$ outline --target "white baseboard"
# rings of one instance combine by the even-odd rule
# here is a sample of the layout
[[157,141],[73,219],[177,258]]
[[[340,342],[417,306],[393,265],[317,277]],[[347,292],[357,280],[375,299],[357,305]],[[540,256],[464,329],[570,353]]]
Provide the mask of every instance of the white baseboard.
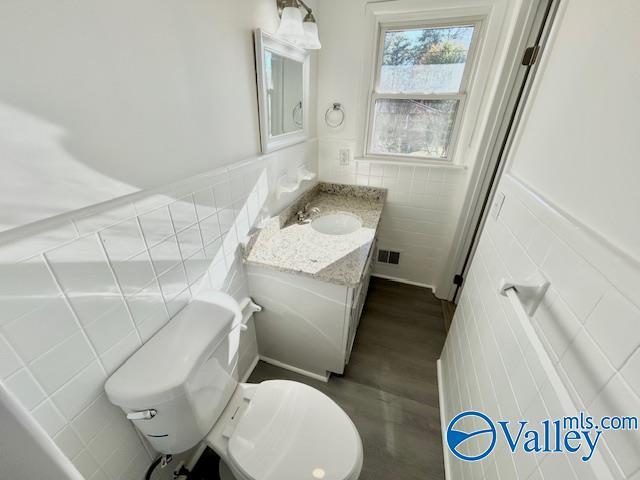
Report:
[[423,283],[413,281],[406,279],[378,273],[372,272],[372,276],[393,281],[406,284],[427,288],[434,292],[435,288],[431,285]]
[[444,462],[445,480],[449,480],[451,478],[450,473],[450,467],[447,442],[446,439],[446,431],[447,427],[446,422],[445,401],[444,397],[443,378],[440,358],[437,361],[437,381],[439,401],[439,406],[441,429],[442,443]]
[[318,374],[295,367],[271,358],[260,355],[259,359],[265,362],[284,369],[319,380],[326,383],[328,381],[330,374],[322,375]]

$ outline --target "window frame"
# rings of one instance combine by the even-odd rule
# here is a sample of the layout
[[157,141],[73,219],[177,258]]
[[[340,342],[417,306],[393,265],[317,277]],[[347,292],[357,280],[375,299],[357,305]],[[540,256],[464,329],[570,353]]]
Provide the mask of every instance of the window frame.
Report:
[[[458,143],[465,110],[466,101],[469,94],[469,87],[470,79],[475,71],[477,54],[481,40],[481,33],[484,16],[465,16],[463,17],[453,17],[431,20],[418,20],[379,22],[377,26],[377,42],[371,75],[366,127],[364,142],[364,158],[369,159],[408,161],[420,164],[434,162],[441,164],[453,164]],[[395,31],[451,27],[461,27],[464,26],[473,26],[474,28],[458,92],[444,93],[382,93],[378,92],[382,66],[385,33]],[[372,136],[375,119],[375,102],[379,99],[439,100],[455,100],[459,102],[453,127],[451,131],[448,154],[446,158],[429,156],[420,156],[397,153],[379,153],[371,151]]]

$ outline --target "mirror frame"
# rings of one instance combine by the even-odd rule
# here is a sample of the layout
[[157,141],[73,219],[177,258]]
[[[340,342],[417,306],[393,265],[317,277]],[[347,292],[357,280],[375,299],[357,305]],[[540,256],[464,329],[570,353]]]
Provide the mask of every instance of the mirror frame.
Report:
[[[309,138],[309,100],[310,78],[310,56],[306,50],[276,37],[257,28],[254,33],[255,39],[256,71],[258,98],[258,108],[260,129],[261,153],[268,153],[299,143],[303,142]],[[303,69],[303,96],[302,100],[303,116],[303,129],[270,137],[270,122],[267,104],[267,90],[264,59],[265,49],[289,59],[302,63]]]

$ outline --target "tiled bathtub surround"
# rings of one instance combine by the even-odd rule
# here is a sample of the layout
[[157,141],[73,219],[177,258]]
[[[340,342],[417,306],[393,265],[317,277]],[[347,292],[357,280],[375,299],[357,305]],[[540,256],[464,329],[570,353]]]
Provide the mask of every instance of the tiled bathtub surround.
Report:
[[[19,399],[87,479],[141,479],[152,457],[119,409],[112,406],[104,395],[103,384],[107,377],[187,303],[200,287],[227,291],[239,299],[248,295],[238,247],[258,216],[269,195],[271,158],[262,157],[187,180],[147,195],[141,194],[112,209],[97,209],[92,215],[63,219],[41,233],[14,241],[1,248],[0,281],[2,294],[0,313],[0,379]],[[243,337],[240,371],[246,370],[257,354],[253,326]],[[304,163],[308,157],[302,153],[294,163]],[[315,171],[315,163],[307,167]]]
[[[640,406],[640,268],[634,260],[622,257],[587,231],[577,227],[573,220],[541,201],[537,195],[509,176],[504,177],[499,190],[507,195],[498,219],[489,218],[463,291],[442,356],[442,365],[446,422],[461,411],[471,409],[483,411],[493,418],[524,419],[560,418],[582,410],[598,418],[607,415],[638,415]],[[605,432],[596,456],[603,458],[612,475],[592,472],[593,462],[568,461],[569,456],[539,455],[512,455],[502,446],[483,462],[461,462],[450,457],[451,479],[494,478],[551,479],[636,479],[640,473],[640,437],[637,432]],[[537,270],[542,271],[552,284],[532,321],[575,403],[576,411],[563,412],[519,323],[509,301],[497,293],[501,278],[525,279]]]

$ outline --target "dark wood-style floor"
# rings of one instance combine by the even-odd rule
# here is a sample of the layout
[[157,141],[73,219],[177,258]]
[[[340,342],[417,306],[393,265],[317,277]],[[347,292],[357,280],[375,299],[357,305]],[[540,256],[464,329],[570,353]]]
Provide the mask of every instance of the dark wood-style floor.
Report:
[[393,282],[373,277],[351,357],[343,376],[334,375],[325,383],[261,362],[257,366],[248,382],[255,383],[270,379],[290,379],[308,384],[327,394],[346,411],[355,424],[362,438],[364,449],[364,463],[360,480],[444,480],[444,472],[439,413],[436,366],[445,338],[442,308],[440,301],[427,289]]

